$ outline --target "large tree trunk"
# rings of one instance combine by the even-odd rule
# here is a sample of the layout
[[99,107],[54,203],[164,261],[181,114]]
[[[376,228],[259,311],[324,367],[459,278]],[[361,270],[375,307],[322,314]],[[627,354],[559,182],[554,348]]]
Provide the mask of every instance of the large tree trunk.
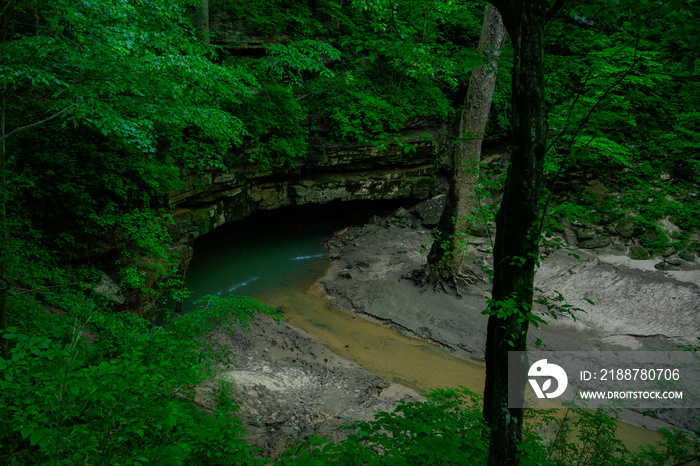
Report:
[[[7,294],[9,291],[9,282],[6,278],[6,262],[7,258],[6,250],[8,246],[9,239],[6,213],[7,199],[6,166],[6,144],[5,140],[6,130],[5,122],[6,116],[6,96],[7,86],[3,85],[0,107],[0,334],[4,333],[7,327]],[[4,359],[9,359],[9,340],[5,339],[0,336],[0,356]]]
[[[516,452],[522,437],[523,410],[508,408],[508,395],[522,401],[524,395],[525,379],[508,386],[508,351],[526,351],[526,340],[533,297],[533,283],[539,244],[538,207],[546,142],[546,123],[543,69],[544,28],[547,12],[547,0],[522,0],[514,2],[494,2],[500,9],[514,48],[512,88],[512,127],[514,144],[502,202],[496,218],[497,231],[494,249],[494,271],[492,297],[487,333],[486,354],[486,378],[484,398],[484,417],[491,430],[488,465],[518,465]],[[526,372],[527,358],[522,358],[520,373]],[[496,316],[499,305],[501,310],[507,310],[507,315]]]
[[[7,202],[6,143],[6,120],[7,98],[7,84],[3,82],[2,91],[2,95],[0,101],[0,356],[4,359],[9,359],[9,340],[2,338],[1,334],[4,333],[7,327],[7,296],[10,287],[8,279],[6,278],[7,250],[9,246],[9,237],[7,221]],[[0,32],[0,42],[3,43],[7,40],[8,20],[6,16],[2,18],[2,29]]]
[[199,7],[198,5],[196,9],[195,26],[199,36],[199,39],[206,43],[210,43],[210,26],[209,17],[210,19],[209,10],[209,0],[200,0]]
[[489,5],[486,9],[478,49],[485,60],[481,66],[475,68],[472,73],[460,120],[453,158],[453,176],[439,224],[437,228],[438,232],[428,255],[428,267],[433,281],[448,279],[461,269],[464,259],[464,242],[470,218],[475,201],[475,186],[478,176],[482,143],[492,101],[496,80],[497,63],[505,39],[506,33],[500,14],[494,6]]

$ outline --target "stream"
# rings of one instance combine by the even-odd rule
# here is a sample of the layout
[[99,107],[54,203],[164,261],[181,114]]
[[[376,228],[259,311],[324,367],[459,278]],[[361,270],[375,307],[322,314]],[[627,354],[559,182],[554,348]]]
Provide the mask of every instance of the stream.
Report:
[[360,225],[368,220],[367,211],[360,206],[350,211],[319,209],[276,212],[272,215],[263,213],[232,225],[226,225],[206,236],[206,241],[195,242],[195,254],[188,271],[187,284],[195,300],[207,294],[227,295],[236,294],[251,296],[273,307],[282,308],[288,323],[304,331],[338,354],[354,360],[371,372],[418,391],[432,388],[464,385],[475,391],[483,391],[484,375],[481,365],[452,357],[431,344],[404,335],[390,328],[350,315],[331,306],[312,285],[324,274],[329,260],[322,244],[336,230],[346,226],[354,220]]
[[[234,224],[225,225],[196,241],[194,257],[188,271],[186,285],[193,292],[188,304],[207,294],[251,296],[272,307],[281,308],[287,323],[302,330],[334,352],[355,361],[372,373],[418,391],[441,387],[455,387],[462,385],[477,393],[483,393],[485,375],[484,366],[478,361],[467,361],[453,357],[431,344],[402,334],[392,329],[333,308],[313,284],[324,275],[329,263],[326,251],[322,244],[335,231],[352,224],[362,225],[378,210],[366,204],[355,203],[349,210],[347,206],[296,207],[269,212],[261,212]],[[659,432],[619,423],[618,436],[629,448],[661,440]],[[392,207],[384,205],[384,212]]]

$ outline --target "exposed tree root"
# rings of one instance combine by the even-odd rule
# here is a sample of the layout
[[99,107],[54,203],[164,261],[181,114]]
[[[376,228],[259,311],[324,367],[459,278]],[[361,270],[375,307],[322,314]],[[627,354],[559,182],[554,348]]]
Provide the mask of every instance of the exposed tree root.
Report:
[[447,294],[453,294],[450,290],[454,290],[455,295],[461,298],[465,289],[469,287],[485,281],[485,279],[472,270],[464,269],[456,273],[442,273],[423,267],[424,268],[416,269],[401,278],[413,281],[416,285],[421,287],[420,292],[421,294],[430,289],[434,292],[443,292]]

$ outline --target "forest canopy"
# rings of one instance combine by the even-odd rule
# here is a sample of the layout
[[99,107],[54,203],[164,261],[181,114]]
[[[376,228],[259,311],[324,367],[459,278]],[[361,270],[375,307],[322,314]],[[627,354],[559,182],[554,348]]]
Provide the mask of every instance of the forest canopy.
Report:
[[[117,311],[115,303],[94,291],[108,263],[116,268],[115,279],[125,294],[154,289],[164,298],[182,289],[167,227],[172,208],[169,194],[182,186],[185,175],[223,173],[240,166],[286,175],[313,161],[318,145],[367,143],[382,148],[416,122],[447,127],[451,143],[473,68],[483,60],[476,51],[485,1],[210,0],[210,41],[200,40],[194,21],[197,0],[9,0],[0,6],[0,138],[0,303],[3,351],[0,361],[0,412],[4,421],[0,427],[1,462],[11,464],[135,464],[166,459],[175,463],[255,461],[236,419],[223,410],[217,418],[203,414],[190,403],[193,387],[210,374],[207,362],[224,361],[230,355],[203,337],[213,324],[232,316],[245,324],[255,312],[270,313],[265,306],[248,299],[220,300],[171,327],[154,326],[152,320]],[[695,0],[660,2],[568,1],[546,27],[545,68],[548,144],[544,167],[544,199],[552,199],[544,231],[558,231],[566,221],[607,225],[626,217],[645,254],[700,251],[700,102],[698,6]],[[514,143],[510,119],[512,46],[503,49],[485,144],[506,152]],[[149,276],[136,262],[148,257]],[[662,220],[678,227],[672,232],[661,227]],[[604,185],[604,197],[590,187]]]

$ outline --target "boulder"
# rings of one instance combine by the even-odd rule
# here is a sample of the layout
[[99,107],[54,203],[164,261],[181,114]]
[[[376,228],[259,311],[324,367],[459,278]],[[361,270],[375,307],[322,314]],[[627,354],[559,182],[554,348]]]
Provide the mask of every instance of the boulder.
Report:
[[121,305],[125,303],[125,299],[122,293],[122,291],[118,284],[108,276],[103,273],[101,277],[100,282],[93,290],[96,293],[104,296],[113,302]]
[[633,217],[625,216],[619,220],[615,227],[615,231],[624,238],[629,239],[633,237],[636,233]]
[[607,237],[603,236],[598,236],[583,241],[579,241],[579,247],[587,249],[594,249],[603,247],[607,246],[611,243],[611,239]]
[[633,245],[630,251],[630,258],[634,260],[645,260],[650,258],[650,254],[648,250],[643,247],[639,245]]
[[592,238],[596,237],[597,232],[595,229],[589,228],[577,228],[575,229],[578,240],[580,241],[594,239]]
[[680,257],[676,256],[672,257],[669,257],[665,259],[665,262],[671,265],[675,266],[679,266],[682,264],[682,260]]
[[567,246],[571,247],[575,247],[578,243],[578,238],[576,232],[573,230],[568,228],[564,228],[563,233],[564,238]]
[[604,226],[612,224],[616,219],[617,221],[618,216],[613,213],[605,212],[606,213],[601,213],[598,220],[598,225]]
[[663,261],[656,263],[654,266],[655,269],[663,271],[668,270],[672,267],[671,266],[668,262]]
[[429,226],[434,226],[438,224],[445,204],[446,198],[445,194],[442,194],[432,198],[421,202],[415,206],[415,210],[424,225]]
[[399,207],[394,213],[394,217],[399,218],[404,217],[409,213],[403,207]]

